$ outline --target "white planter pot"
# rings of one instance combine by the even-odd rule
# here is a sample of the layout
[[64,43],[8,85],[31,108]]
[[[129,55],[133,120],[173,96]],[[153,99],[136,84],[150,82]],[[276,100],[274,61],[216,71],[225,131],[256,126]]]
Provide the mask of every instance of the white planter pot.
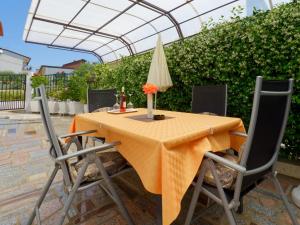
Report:
[[291,195],[292,199],[296,206],[298,206],[300,209],[300,185],[299,185],[293,189]]
[[48,105],[50,114],[55,114],[59,112],[59,107],[58,102],[54,101],[50,101],[52,100],[48,101]]
[[84,113],[88,113],[89,112],[88,109],[88,105],[86,104],[84,104]]
[[38,101],[37,100],[34,100],[30,101],[30,111],[33,112],[40,112],[39,107]]
[[68,114],[69,110],[68,103],[66,102],[58,102],[58,109],[59,107],[58,113],[61,114]]
[[78,113],[83,113],[83,108],[84,108],[82,103],[73,101],[71,101],[68,103],[69,107],[69,114],[71,115],[80,114]]

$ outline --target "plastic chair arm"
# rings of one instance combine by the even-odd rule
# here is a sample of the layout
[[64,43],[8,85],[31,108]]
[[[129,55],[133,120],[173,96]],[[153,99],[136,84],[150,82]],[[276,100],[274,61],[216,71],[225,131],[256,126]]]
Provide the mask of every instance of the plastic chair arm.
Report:
[[94,133],[98,131],[96,130],[90,130],[88,131],[81,131],[77,132],[64,135],[59,136],[59,138],[65,138],[69,137],[80,136],[86,134]]
[[58,157],[55,159],[57,163],[58,162],[65,161],[70,158],[77,157],[83,155],[89,154],[89,153],[102,151],[108,149],[109,149],[116,146],[117,145],[121,144],[121,142],[110,142],[112,143],[107,143],[100,146],[93,147],[85,149],[75,152]]

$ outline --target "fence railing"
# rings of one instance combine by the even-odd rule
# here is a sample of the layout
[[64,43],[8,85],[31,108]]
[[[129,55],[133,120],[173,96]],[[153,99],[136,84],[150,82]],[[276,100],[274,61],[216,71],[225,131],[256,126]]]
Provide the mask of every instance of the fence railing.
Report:
[[1,73],[0,74],[0,110],[6,110],[23,109],[25,106],[26,80],[26,74]]
[[62,73],[63,74],[58,74],[44,75],[48,80],[48,84],[46,85],[45,86],[47,93],[48,93],[52,92],[57,91],[62,88],[67,86],[69,78],[74,75],[72,73],[68,74]]

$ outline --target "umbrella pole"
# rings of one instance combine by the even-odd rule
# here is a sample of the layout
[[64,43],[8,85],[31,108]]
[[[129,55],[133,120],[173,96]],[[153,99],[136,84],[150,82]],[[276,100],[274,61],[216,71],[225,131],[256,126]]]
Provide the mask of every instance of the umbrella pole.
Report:
[[156,91],[155,96],[154,109],[155,111],[156,109],[156,103],[157,97],[157,93]]

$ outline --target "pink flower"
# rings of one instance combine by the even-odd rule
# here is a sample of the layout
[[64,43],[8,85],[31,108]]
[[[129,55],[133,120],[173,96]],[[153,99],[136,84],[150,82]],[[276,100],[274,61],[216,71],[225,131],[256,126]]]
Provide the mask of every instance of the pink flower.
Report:
[[143,85],[143,88],[144,94],[153,94],[157,92],[158,91],[158,87],[156,85],[149,83],[145,83],[147,84]]

